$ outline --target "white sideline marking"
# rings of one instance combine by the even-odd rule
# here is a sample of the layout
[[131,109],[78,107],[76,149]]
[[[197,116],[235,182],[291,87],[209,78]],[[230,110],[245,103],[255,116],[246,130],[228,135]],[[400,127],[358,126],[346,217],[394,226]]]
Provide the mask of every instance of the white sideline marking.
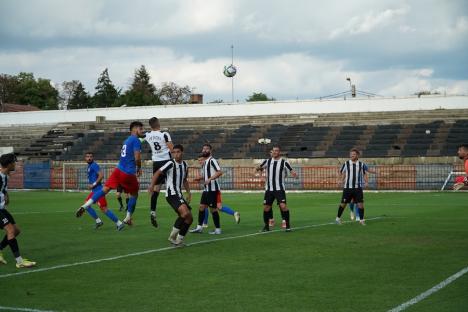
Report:
[[[148,250],[137,252],[111,257],[92,260],[59,265],[48,267],[38,269],[26,270],[19,272],[0,275],[0,279],[15,276],[47,271],[83,265],[103,262],[117,260],[130,257],[143,255],[151,253],[155,253],[170,250],[177,249],[178,247],[169,246],[161,248]],[[266,232],[257,232],[248,234],[205,240],[195,242],[187,244],[186,247],[214,242],[215,242],[249,237],[268,234],[277,232],[285,230],[276,229],[278,230],[274,230]],[[328,223],[316,224],[297,227],[293,227],[292,230],[300,230],[310,228],[318,227],[335,224],[335,222],[330,222]],[[375,217],[373,218],[365,219],[368,221],[382,219],[386,217]],[[342,223],[349,223],[355,221],[346,221]]]
[[415,304],[423,300],[431,295],[447,286],[465,274],[468,273],[468,266],[454,274],[440,283],[431,288],[406,302],[388,311],[389,312],[398,312],[402,311]]
[[37,309],[23,308],[12,307],[0,306],[0,310],[15,311],[20,311],[37,312],[53,312],[55,311],[47,310],[41,310]]

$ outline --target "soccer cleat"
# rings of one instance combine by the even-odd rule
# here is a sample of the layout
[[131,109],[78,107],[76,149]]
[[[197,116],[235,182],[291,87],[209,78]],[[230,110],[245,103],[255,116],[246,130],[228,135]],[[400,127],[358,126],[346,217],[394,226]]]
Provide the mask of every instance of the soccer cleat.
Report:
[[241,223],[240,222],[240,213],[236,211],[234,214],[234,217],[237,224]]
[[151,225],[152,223],[153,227],[157,228],[158,226],[157,219],[156,221],[156,216],[152,214],[150,216]]
[[286,227],[285,232],[291,232],[291,228],[290,227]]
[[96,222],[95,225],[95,229],[97,229],[104,225],[104,224],[101,220],[100,222]]
[[35,266],[36,264],[36,262],[28,260],[28,259],[23,258],[22,262],[18,263],[16,263],[16,267],[19,268],[30,268]]
[[76,210],[75,215],[78,218],[82,216],[85,212],[85,208],[84,207],[80,207]]
[[274,219],[269,219],[269,227],[270,229],[274,227],[275,223]]
[[284,229],[286,229],[287,225],[286,227],[286,220],[282,220],[281,228]]
[[269,226],[265,225],[262,229],[261,232],[266,232],[270,231],[270,230]]
[[202,233],[203,229],[203,227],[198,225],[197,226],[197,227],[190,230],[189,232],[192,233]]
[[335,223],[338,225],[342,225],[342,223],[341,219],[337,217],[335,220]]
[[360,220],[360,218],[358,214],[357,214],[355,219],[358,223]]
[[170,243],[175,247],[184,247],[185,245],[183,241],[184,240],[179,240],[177,239],[172,242]]
[[216,229],[210,232],[209,233],[209,234],[214,235],[218,235],[222,234],[222,232],[220,228],[216,228]]
[[355,215],[353,211],[350,211],[350,219],[353,220],[355,219]]
[[208,224],[204,224],[203,223],[202,228],[208,228]]
[[128,225],[131,226],[133,225],[133,221],[132,218],[128,218],[126,217],[123,221],[123,223]]
[[121,223],[120,225],[116,225],[116,230],[118,231],[122,231],[124,229],[125,225],[125,223]]
[[7,261],[4,259],[3,254],[0,250],[0,264],[7,264]]
[[360,225],[365,226],[366,226],[365,220],[364,219],[359,221]]

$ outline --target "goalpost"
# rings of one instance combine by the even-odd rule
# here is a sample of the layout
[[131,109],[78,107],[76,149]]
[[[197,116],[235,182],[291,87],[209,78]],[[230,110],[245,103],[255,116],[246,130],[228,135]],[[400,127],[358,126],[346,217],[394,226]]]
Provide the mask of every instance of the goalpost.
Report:
[[452,178],[454,176],[465,176],[466,174],[465,172],[461,171],[450,171],[447,177],[444,182],[443,187],[442,185],[441,191],[445,190],[445,188],[449,182]]

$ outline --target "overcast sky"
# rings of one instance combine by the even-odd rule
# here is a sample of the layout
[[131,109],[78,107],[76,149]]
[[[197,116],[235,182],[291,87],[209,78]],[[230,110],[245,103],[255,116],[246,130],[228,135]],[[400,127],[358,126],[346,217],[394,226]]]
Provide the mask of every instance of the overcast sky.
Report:
[[217,99],[231,100],[231,81],[222,75],[223,67],[231,62],[231,42],[235,47],[235,63],[239,74],[235,77],[236,99],[242,101],[253,92],[263,92],[278,99],[308,99],[344,91],[349,87],[345,77],[350,77],[358,89],[388,96],[408,95],[423,90],[436,90],[453,94],[468,94],[468,0],[378,0],[323,1],[307,0],[155,0],[151,1],[95,0],[0,0],[0,73],[15,74],[22,71],[34,73],[36,77],[50,78],[55,83],[77,79],[83,82],[89,92],[93,94],[98,75],[107,67],[113,82],[124,89],[128,88],[134,70],[142,64],[149,70],[155,85],[170,81],[196,88],[195,92],[204,93],[206,102]]

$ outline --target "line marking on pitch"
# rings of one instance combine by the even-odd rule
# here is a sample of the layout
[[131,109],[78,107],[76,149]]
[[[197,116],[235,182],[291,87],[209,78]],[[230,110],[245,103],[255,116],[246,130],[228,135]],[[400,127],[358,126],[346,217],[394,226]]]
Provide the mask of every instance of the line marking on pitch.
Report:
[[54,312],[56,311],[48,310],[42,310],[36,309],[24,308],[12,307],[0,306],[0,310],[13,311],[19,311],[36,312]]
[[[41,272],[77,266],[117,260],[126,258],[148,254],[152,253],[156,253],[181,248],[179,247],[170,246],[161,248],[148,250],[137,252],[111,257],[92,260],[72,263],[59,265],[37,269],[26,270],[19,272],[0,275],[0,279],[10,277]],[[221,241],[237,239],[269,234],[279,232],[284,232],[284,230],[276,229],[278,230],[274,230],[266,232],[257,232],[248,234],[218,238],[214,239],[204,240],[186,244],[187,247]],[[317,224],[295,227],[293,227],[292,230],[301,230],[305,229],[325,226],[330,225],[334,225],[336,222],[330,222],[328,223]],[[372,218],[366,219],[366,221],[376,220],[386,218],[384,217],[376,217]],[[346,221],[342,223],[350,223],[355,221]]]
[[399,312],[404,310],[413,305],[418,303],[428,297],[435,293],[444,288],[465,274],[468,273],[468,266],[454,274],[438,284],[424,292],[415,297],[388,311],[389,312]]

